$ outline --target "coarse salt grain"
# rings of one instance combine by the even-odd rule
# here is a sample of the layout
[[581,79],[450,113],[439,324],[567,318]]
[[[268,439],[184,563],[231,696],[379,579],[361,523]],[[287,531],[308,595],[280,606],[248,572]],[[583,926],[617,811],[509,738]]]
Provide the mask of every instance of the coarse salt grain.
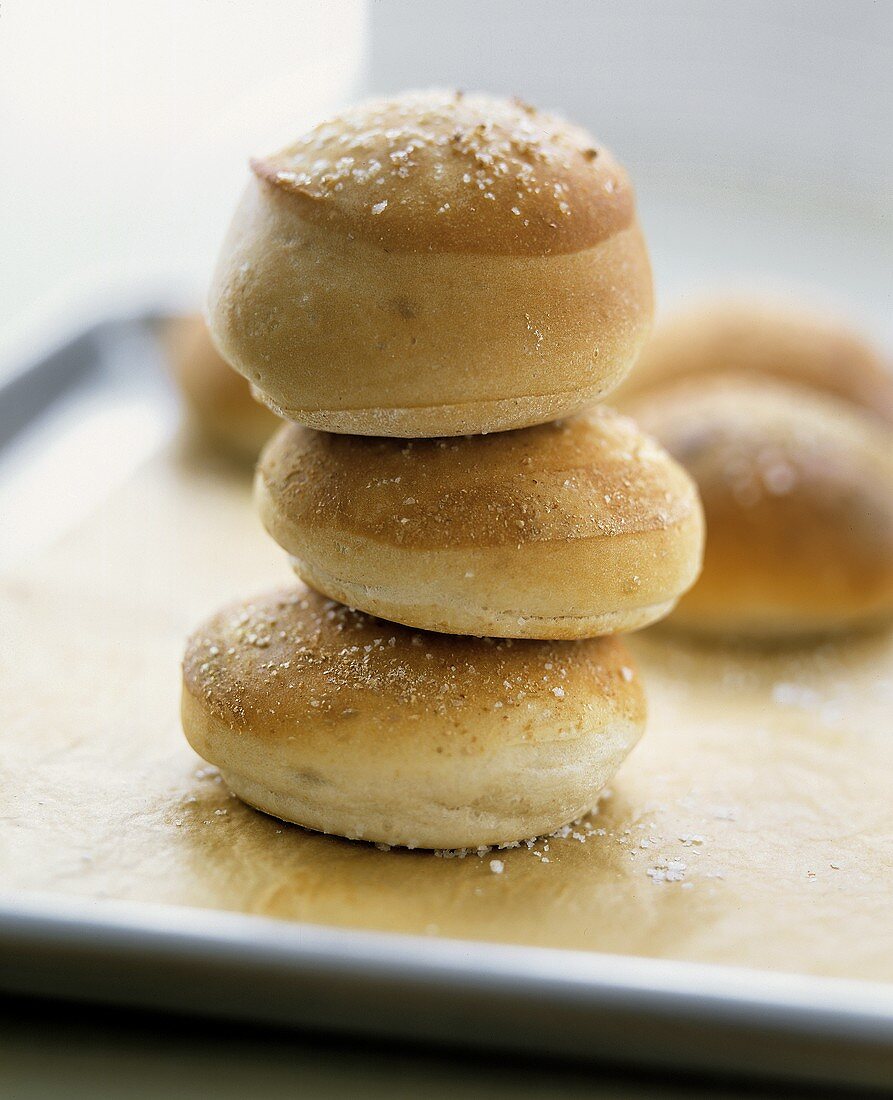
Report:
[[688,865],[680,859],[663,857],[652,867],[645,872],[654,884],[677,882],[681,882],[685,875]]

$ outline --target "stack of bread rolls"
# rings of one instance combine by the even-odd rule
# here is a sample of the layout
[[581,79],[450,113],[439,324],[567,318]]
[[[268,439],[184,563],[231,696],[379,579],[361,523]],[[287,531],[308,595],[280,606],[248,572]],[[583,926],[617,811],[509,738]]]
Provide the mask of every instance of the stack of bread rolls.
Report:
[[287,423],[266,446],[256,473],[256,497],[263,521],[305,584],[236,604],[213,617],[190,640],[184,664],[183,722],[188,739],[245,801],[280,818],[338,835],[412,847],[461,848],[505,844],[552,831],[586,813],[644,729],[644,697],[632,659],[618,635],[666,616],[699,573],[704,526],[697,491],[686,472],[630,420],[601,405],[582,412],[623,380],[646,338],[652,311],[651,273],[629,179],[619,164],[586,133],[517,101],[449,93],[426,93],[366,104],[329,121],[286,150],[258,162],[224,245],[211,290],[210,326],[221,353]]
[[617,403],[651,432],[685,465],[698,484],[705,508],[708,535],[702,576],[675,610],[672,622],[688,630],[757,640],[800,638],[876,624],[893,616],[893,375],[878,353],[840,321],[805,309],[740,298],[704,302],[659,324],[633,372],[617,393]]

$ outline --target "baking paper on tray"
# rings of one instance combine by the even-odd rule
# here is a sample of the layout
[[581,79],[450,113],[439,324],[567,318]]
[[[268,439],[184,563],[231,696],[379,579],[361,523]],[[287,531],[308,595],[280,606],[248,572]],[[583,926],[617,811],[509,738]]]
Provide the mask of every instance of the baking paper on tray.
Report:
[[178,726],[179,662],[186,634],[220,605],[289,580],[285,556],[264,534],[252,508],[247,473],[177,447],[156,457],[63,542],[0,580],[0,717],[0,882],[3,888],[198,906],[342,926],[715,962],[878,980],[893,980],[893,638],[888,631],[769,653],[694,644],[658,628],[630,638],[649,697],[650,727],[595,813],[563,836],[479,855],[388,850],[309,833],[251,810],[232,798],[217,774],[190,751]]

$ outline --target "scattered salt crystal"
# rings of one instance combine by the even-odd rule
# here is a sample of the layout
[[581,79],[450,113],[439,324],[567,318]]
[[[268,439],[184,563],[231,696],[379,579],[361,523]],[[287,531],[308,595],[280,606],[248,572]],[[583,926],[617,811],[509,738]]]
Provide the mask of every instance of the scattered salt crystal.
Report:
[[620,670],[622,679],[626,682],[630,682],[633,680],[634,676],[633,670],[627,666],[622,666]]
[[663,857],[652,867],[645,872],[655,884],[670,882],[681,882],[687,870],[687,864],[680,859]]
[[504,870],[504,861],[497,859],[493,859],[489,861],[489,866],[492,873],[497,874],[502,874]]
[[388,200],[383,200],[372,205],[371,209],[372,215],[377,215],[383,212],[387,208],[388,204]]

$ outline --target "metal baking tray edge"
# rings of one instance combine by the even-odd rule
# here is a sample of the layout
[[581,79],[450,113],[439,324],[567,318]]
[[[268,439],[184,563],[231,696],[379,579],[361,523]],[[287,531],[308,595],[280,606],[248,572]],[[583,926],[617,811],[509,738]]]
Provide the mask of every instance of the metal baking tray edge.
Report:
[[0,988],[6,991],[389,1037],[658,1066],[851,1084],[889,1086],[893,1076],[893,989],[884,985],[703,964],[338,929],[200,909],[35,894],[0,896]]

